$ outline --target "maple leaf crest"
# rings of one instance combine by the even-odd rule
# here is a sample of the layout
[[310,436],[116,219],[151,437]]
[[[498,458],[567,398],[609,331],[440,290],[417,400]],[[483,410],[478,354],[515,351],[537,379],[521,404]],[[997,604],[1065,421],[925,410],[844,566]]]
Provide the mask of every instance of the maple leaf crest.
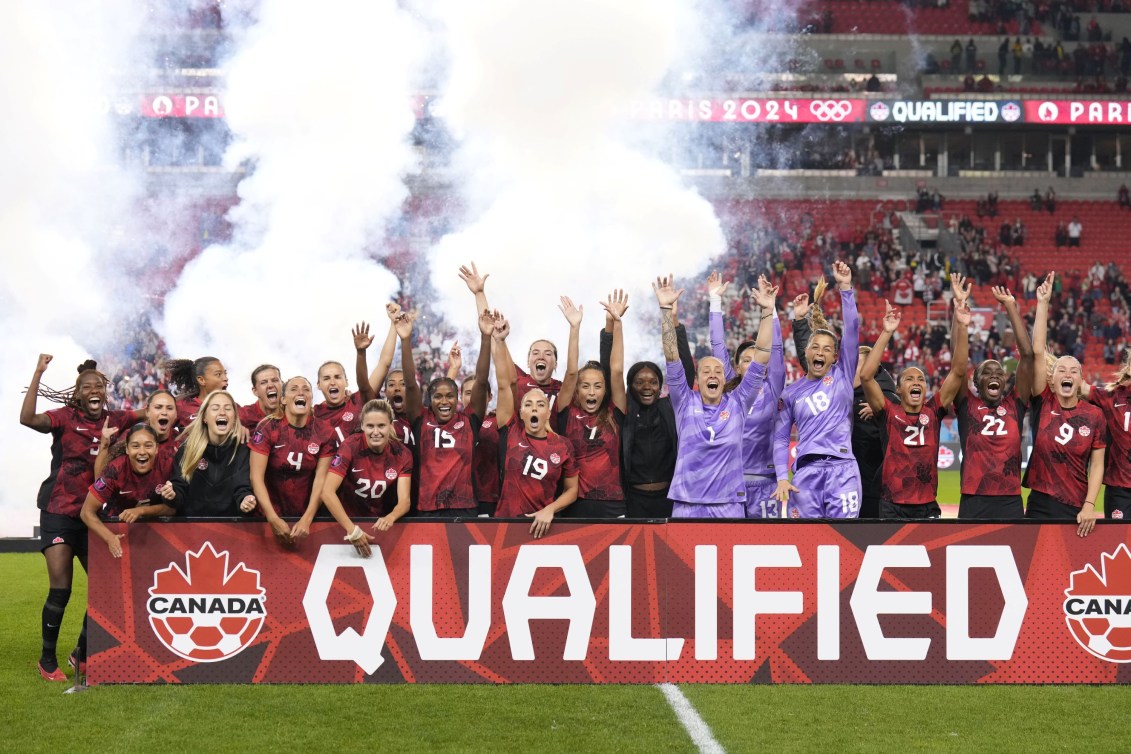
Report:
[[241,562],[234,569],[228,570],[229,551],[217,553],[211,542],[206,542],[198,551],[186,553],[184,570],[174,561],[169,566],[154,572],[154,586],[149,589],[150,595],[163,594],[191,595],[196,594],[213,595],[222,594],[263,596],[265,591],[260,584],[260,571],[249,569]]
[[1090,596],[1131,595],[1131,552],[1125,543],[1121,543],[1114,552],[1101,554],[1101,570],[1097,571],[1092,564],[1086,564],[1082,569],[1072,572],[1070,579],[1070,587],[1064,591],[1066,596],[1085,595]]

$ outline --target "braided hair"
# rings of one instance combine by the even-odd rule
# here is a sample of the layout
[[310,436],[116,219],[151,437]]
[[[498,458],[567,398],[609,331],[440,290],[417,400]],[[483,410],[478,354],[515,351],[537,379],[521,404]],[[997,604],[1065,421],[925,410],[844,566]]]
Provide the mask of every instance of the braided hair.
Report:
[[80,405],[77,397],[81,383],[86,376],[93,375],[102,382],[104,388],[109,385],[109,378],[97,369],[97,362],[92,359],[87,359],[77,367],[78,374],[73,386],[67,390],[56,390],[40,384],[37,395],[53,402],[61,404],[67,407],[78,409]]

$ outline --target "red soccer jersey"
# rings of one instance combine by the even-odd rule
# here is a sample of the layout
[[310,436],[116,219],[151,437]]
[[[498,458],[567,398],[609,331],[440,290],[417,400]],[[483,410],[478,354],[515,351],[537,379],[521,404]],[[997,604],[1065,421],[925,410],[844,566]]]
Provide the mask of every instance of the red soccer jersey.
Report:
[[900,404],[886,397],[883,418],[885,429],[885,452],[882,469],[881,500],[904,505],[927,504],[937,499],[937,467],[942,419],[948,411],[941,406],[937,394],[927,400],[920,413],[907,413]]
[[416,442],[413,433],[413,424],[403,415],[398,415],[394,417],[393,425],[397,439],[403,444],[415,450]]
[[200,409],[201,404],[201,400],[199,396],[195,396],[190,398],[176,401],[177,417],[177,423],[180,429],[186,428],[196,417]]
[[1131,488],[1131,385],[1119,385],[1111,393],[1101,387],[1092,387],[1089,401],[1102,410],[1107,423],[1109,447],[1105,455],[1105,466],[1104,483],[1110,487]]
[[47,410],[53,436],[51,474],[39,491],[38,506],[52,513],[78,518],[89,488],[94,481],[94,461],[99,449],[103,424],[109,419],[110,426],[119,428],[120,436],[134,421],[134,412],[128,410],[104,411],[98,419],[91,419],[82,411],[69,407]]
[[330,464],[329,473],[342,477],[342,482],[338,489],[338,497],[349,517],[383,516],[392,511],[398,502],[397,479],[404,477],[411,478],[413,470],[412,452],[397,440],[391,440],[383,452],[378,453],[370,449],[363,434],[354,434],[338,447],[337,452]]
[[612,410],[617,429],[611,429],[605,424],[598,424],[593,417],[574,405],[559,414],[562,433],[569,439],[579,471],[579,499],[620,501],[625,499],[620,482],[620,441],[619,428],[623,422],[623,414],[614,406]]
[[258,401],[249,405],[241,406],[238,411],[238,418],[240,422],[250,433],[254,432],[258,425],[266,416],[260,406]]
[[516,402],[520,402],[522,398],[526,393],[535,388],[541,389],[550,399],[550,406],[552,411],[557,396],[560,391],[562,384],[560,380],[551,378],[547,383],[541,384],[535,381],[533,377],[516,365],[517,383],[516,398]]
[[418,473],[418,510],[425,511],[456,509],[476,509],[477,503],[472,483],[472,458],[480,421],[479,417],[457,410],[447,424],[440,424],[430,408],[424,408],[415,425],[419,458]]
[[487,503],[497,503],[500,495],[499,448],[500,438],[495,413],[491,412],[483,421],[479,429],[478,438],[473,455],[473,479],[477,501]]
[[[105,506],[103,512],[109,516],[117,516],[124,510],[143,505],[164,503],[165,499],[157,494],[157,490],[172,478],[173,454],[163,452],[159,449],[152,469],[144,475],[139,475],[134,472],[126,456],[120,456],[109,463],[102,475],[89,487],[89,492]],[[166,441],[165,446],[173,444]]]
[[273,507],[280,516],[301,516],[309,505],[318,459],[333,456],[335,450],[334,435],[330,426],[318,418],[311,418],[305,427],[299,428],[292,426],[284,419],[273,418],[268,420],[253,433],[249,445],[252,452],[267,456],[268,463],[265,475],[265,484]]
[[1106,446],[1106,423],[1102,410],[1085,401],[1080,401],[1072,408],[1066,410],[1055,396],[1047,386],[1042,395],[1032,398],[1033,414],[1033,446],[1023,483],[1026,487],[1046,494],[1060,502],[1081,509],[1087,493],[1087,474],[1092,450]]
[[340,446],[351,435],[359,431],[361,409],[363,405],[360,392],[355,392],[339,405],[331,407],[324,401],[314,407],[315,416],[327,422],[334,431],[336,446]]
[[962,450],[961,489],[962,494],[1000,496],[1021,495],[1021,431],[1026,406],[1011,389],[1001,399],[997,406],[990,406],[979,396],[963,392],[955,402]]
[[495,516],[500,517],[516,517],[539,511],[554,501],[560,481],[566,477],[576,476],[578,472],[568,439],[552,433],[543,438],[535,438],[528,435],[520,424],[514,420],[500,430],[500,447],[505,450],[503,476],[500,497]]

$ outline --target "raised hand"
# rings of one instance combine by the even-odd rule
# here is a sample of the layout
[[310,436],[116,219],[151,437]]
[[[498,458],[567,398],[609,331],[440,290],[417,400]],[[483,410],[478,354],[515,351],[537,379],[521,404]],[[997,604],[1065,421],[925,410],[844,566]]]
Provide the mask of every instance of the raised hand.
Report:
[[970,309],[968,300],[964,300],[959,303],[956,299],[955,306],[955,317],[957,321],[968,328],[972,321],[972,310]]
[[833,276],[835,281],[841,290],[850,290],[852,286],[852,276],[851,269],[844,261],[838,260],[833,263]]
[[481,335],[492,336],[494,332],[495,318],[497,312],[493,312],[488,309],[484,309],[480,314],[478,320],[478,325]]
[[792,302],[792,319],[797,320],[805,318],[808,314],[810,310],[809,293],[805,292],[796,296]]
[[413,310],[409,312],[401,312],[395,320],[394,325],[398,337],[402,340],[411,336],[413,328],[413,324],[417,316],[417,311]]
[[760,276],[758,282],[758,286],[751,289],[751,296],[763,311],[768,311],[772,312],[775,306],[776,298],[779,288],[770,284],[770,283],[764,276]]
[[576,328],[580,326],[583,318],[583,307],[575,306],[569,297],[563,296],[560,299],[559,309],[563,314],[572,328]]
[[458,373],[462,368],[462,352],[458,341],[454,342],[449,352],[449,368],[454,369],[455,373]]
[[113,440],[119,431],[118,427],[110,425],[110,419],[108,415],[101,430],[100,443],[100,447],[109,447]]
[[972,282],[960,273],[951,273],[951,283],[954,300],[956,307],[966,303],[969,298],[972,287]]
[[1016,304],[1016,300],[1013,294],[1007,287],[1001,286],[993,286],[991,290],[995,300],[1004,305]]
[[493,314],[494,320],[494,324],[492,337],[496,340],[502,342],[509,336],[510,330],[509,321],[497,309]]
[[37,361],[36,372],[42,374],[47,368],[49,364],[53,359],[53,356],[49,354],[40,354]]
[[603,302],[599,302],[611,318],[615,320],[621,320],[628,307],[628,295],[621,289],[617,289],[608,295],[607,300]]
[[470,291],[474,294],[482,293],[485,288],[485,281],[489,277],[489,273],[485,274],[480,274],[475,263],[471,261],[470,268],[462,265],[459,269],[459,276],[465,283]]
[[373,340],[368,323],[363,321],[354,326],[352,333],[356,350],[361,351],[365,350],[372,344]]
[[1054,281],[1056,272],[1050,272],[1038,287],[1036,291],[1036,295],[1038,302],[1048,303],[1051,299]]
[[401,313],[402,309],[398,302],[389,302],[386,306],[386,312],[391,322],[395,322],[397,318]]
[[716,271],[712,271],[707,279],[708,291],[711,296],[717,296],[722,297],[725,293],[730,284],[729,281],[723,280],[721,274]]
[[889,301],[885,299],[885,314],[882,322],[884,331],[890,334],[896,332],[901,320],[901,311],[897,308],[893,307]]
[[670,275],[666,277],[658,277],[652,286],[660,308],[666,308],[673,307],[685,290],[674,288],[674,275]]

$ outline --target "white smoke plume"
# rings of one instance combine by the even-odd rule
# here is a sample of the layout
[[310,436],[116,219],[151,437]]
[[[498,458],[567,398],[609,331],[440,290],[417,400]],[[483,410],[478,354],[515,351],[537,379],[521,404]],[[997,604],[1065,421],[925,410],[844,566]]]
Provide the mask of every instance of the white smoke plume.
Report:
[[[98,104],[109,94],[115,78],[130,65],[137,33],[144,23],[144,5],[140,3],[18,3],[6,8],[4,25],[0,25],[0,96],[6,104],[0,143],[0,162],[5,173],[0,185],[0,236],[4,243],[4,273],[0,278],[0,330],[8,335],[2,358],[5,378],[0,387],[0,414],[6,418],[9,436],[0,459],[0,474],[6,480],[0,495],[0,536],[28,536],[37,522],[36,492],[50,465],[50,437],[19,426],[16,420],[40,351],[55,355],[42,381],[60,390],[74,383],[77,364],[112,343],[123,322],[136,311],[139,292],[131,280],[114,267],[114,248],[132,245],[134,240],[122,225],[141,185],[136,176],[119,166],[113,122]],[[40,398],[37,411],[59,407]]]
[[456,160],[472,225],[446,237],[430,252],[432,276],[443,310],[452,322],[471,328],[472,305],[469,293],[455,274],[459,266],[473,260],[489,275],[488,300],[511,318],[515,359],[523,364],[527,344],[539,337],[556,341],[563,364],[567,325],[556,309],[558,295],[567,295],[585,308],[580,359],[597,358],[597,332],[605,314],[598,304],[614,287],[630,290],[630,310],[652,316],[631,323],[626,332],[628,354],[659,358],[659,335],[650,283],[658,274],[690,275],[698,272],[725,247],[723,235],[710,203],[683,185],[677,173],[664,162],[637,148],[625,118],[631,100],[649,97],[672,66],[685,57],[684,41],[696,37],[696,19],[687,0],[580,0],[564,3],[487,0],[474,3],[448,2],[440,15],[450,56],[450,74],[441,96],[440,111],[462,144]]
[[190,359],[212,354],[225,362],[236,399],[247,399],[250,370],[260,362],[278,363],[286,376],[302,374],[314,381],[318,364],[330,358],[352,363],[351,325],[361,319],[376,321],[378,343],[385,331],[383,305],[398,289],[397,279],[374,259],[386,222],[397,216],[407,192],[402,179],[415,169],[416,159],[408,138],[414,126],[413,75],[424,47],[420,27],[394,0],[329,0],[313,5],[282,0],[262,0],[251,25],[227,65],[226,120],[236,139],[224,158],[230,168],[247,162],[252,173],[239,184],[240,203],[231,211],[233,238],[229,245],[208,247],[186,267],[175,289],[167,296],[161,330],[173,355]]

